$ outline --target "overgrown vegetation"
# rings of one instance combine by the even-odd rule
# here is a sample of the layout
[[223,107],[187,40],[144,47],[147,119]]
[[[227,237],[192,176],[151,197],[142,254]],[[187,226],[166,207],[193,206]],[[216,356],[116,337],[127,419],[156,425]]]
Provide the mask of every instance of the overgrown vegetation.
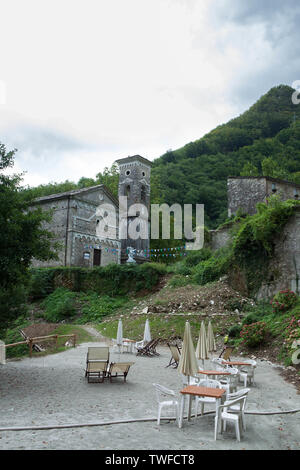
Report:
[[162,276],[168,271],[164,264],[154,263],[147,263],[133,266],[126,264],[123,265],[111,264],[105,267],[95,267],[91,269],[85,268],[66,268],[62,267],[56,268],[35,268],[31,269],[31,280],[30,284],[29,295],[33,300],[42,298],[54,291],[58,287],[64,287],[75,292],[87,292],[92,291],[100,295],[105,295],[113,297],[118,296],[124,296],[142,291],[152,290],[159,282]]
[[295,349],[293,346],[295,340],[300,340],[300,298],[294,293],[291,294],[293,301],[285,311],[279,311],[273,308],[277,294],[273,298],[270,302],[260,301],[252,307],[248,307],[247,314],[239,325],[234,325],[228,329],[229,343],[237,348],[237,351],[243,351],[256,353],[262,348],[264,349],[270,347],[276,350],[276,359],[282,361],[287,365],[295,365],[292,360],[292,356]]
[[255,296],[263,281],[267,281],[275,274],[269,272],[269,263],[274,253],[275,242],[280,236],[285,226],[300,205],[300,201],[294,200],[281,201],[278,196],[271,196],[266,203],[257,203],[257,212],[253,215],[238,216],[231,221],[231,243],[224,247],[213,252],[206,247],[199,251],[190,253],[185,259],[168,268],[168,271],[175,275],[171,283],[174,287],[184,285],[188,282],[203,285],[217,280],[224,275],[228,275],[232,278],[236,275],[243,284],[241,287],[248,296]]
[[291,97],[294,90],[288,86],[281,85],[272,89],[263,96],[245,113],[223,125],[219,126],[198,140],[189,143],[183,147],[175,150],[169,150],[159,158],[155,160],[152,170],[152,178],[156,196],[158,191],[160,200],[170,205],[176,202],[182,204],[188,203],[196,204],[201,201],[205,206],[205,224],[210,228],[215,228],[226,219],[227,215],[226,181],[228,176],[250,175],[264,175],[282,178],[291,181],[300,182],[300,152],[299,148],[300,130],[300,108],[292,103]]

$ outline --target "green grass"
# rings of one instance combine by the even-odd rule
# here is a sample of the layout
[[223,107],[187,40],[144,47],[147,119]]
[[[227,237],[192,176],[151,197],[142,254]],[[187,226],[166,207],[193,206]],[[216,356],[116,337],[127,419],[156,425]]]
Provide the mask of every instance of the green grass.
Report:
[[[76,345],[86,342],[90,342],[95,339],[82,327],[70,324],[60,324],[50,335],[69,335],[76,334]],[[10,329],[2,333],[0,338],[7,344],[10,344],[23,341],[25,340],[20,334],[19,329],[29,326],[30,322],[24,318],[20,318]],[[42,352],[37,352],[33,351],[33,356],[42,356],[64,351],[69,348],[64,344],[72,338],[63,337],[65,338],[58,338],[57,349],[56,346],[55,341],[49,341],[48,344],[47,350]],[[9,358],[21,358],[29,356],[29,346],[25,344],[23,345],[13,346],[6,349],[6,356]],[[42,341],[40,344],[43,345]]]
[[[182,315],[178,316],[156,315],[139,315],[125,315],[122,317],[123,329],[123,336],[139,341],[143,339],[144,328],[146,320],[148,317],[152,338],[161,338],[162,342],[166,342],[178,338],[183,339],[185,324],[188,319],[191,327],[192,338],[196,347],[198,339],[202,318],[200,315]],[[111,317],[102,323],[94,326],[102,335],[111,338],[116,338],[119,317],[115,318]],[[212,322],[212,324],[215,334],[224,328]],[[207,325],[207,319],[205,321]]]

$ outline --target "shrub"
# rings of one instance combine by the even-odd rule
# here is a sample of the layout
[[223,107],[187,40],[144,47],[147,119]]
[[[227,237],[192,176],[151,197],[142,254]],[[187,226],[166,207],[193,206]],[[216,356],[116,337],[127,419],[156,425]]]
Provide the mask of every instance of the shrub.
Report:
[[30,271],[32,276],[29,294],[32,298],[42,298],[55,290],[56,288],[63,287],[71,291],[82,292],[94,291],[99,294],[112,296],[119,295],[126,295],[131,292],[136,292],[143,289],[151,290],[159,281],[162,276],[167,273],[165,265],[158,263],[147,263],[133,266],[127,264],[123,265],[111,264],[105,267],[83,268],[74,267],[68,268],[64,267],[56,268],[34,268]]
[[295,306],[298,300],[298,297],[293,291],[289,290],[282,290],[275,295],[271,301],[273,312],[277,314],[285,312]]
[[241,330],[240,335],[242,339],[241,345],[247,346],[251,348],[255,347],[263,343],[265,340],[267,330],[266,329],[266,323],[262,321],[258,321],[260,322],[256,322],[249,325],[244,325]]
[[81,311],[82,315],[77,321],[80,325],[89,322],[101,322],[102,318],[110,314],[115,310],[119,308],[124,307],[128,300],[126,297],[113,298],[108,296],[100,296],[94,292],[90,292],[87,294],[81,294],[80,299],[83,304]]
[[28,311],[28,306],[26,305],[27,297],[26,287],[22,284],[18,284],[7,288],[0,288],[0,328],[4,329],[8,327],[14,319],[18,318],[21,315],[25,315]]
[[[26,317],[22,315],[16,319],[12,322],[11,322],[10,326],[6,331],[1,334],[1,339],[7,344],[11,344],[19,342],[24,341],[24,339],[20,333],[20,329],[27,327],[30,323],[26,318]],[[29,351],[28,344],[21,344],[16,346],[6,348],[6,357],[10,358],[13,357],[20,357],[28,354]]]
[[71,317],[76,313],[75,306],[76,293],[64,288],[58,288],[44,300],[41,305],[45,310],[44,318],[49,322],[59,322]]
[[235,325],[230,328],[229,328],[228,332],[228,336],[232,338],[235,338],[239,336],[242,328],[240,325]]
[[185,261],[180,261],[172,265],[172,269],[168,269],[168,272],[177,274],[178,275],[184,275],[182,276],[190,275],[191,273],[191,269],[190,267],[186,265]]
[[230,251],[224,250],[220,250],[210,258],[200,263],[193,269],[193,273],[192,278],[195,283],[203,285],[217,280],[228,271],[230,256]]
[[171,279],[169,283],[170,286],[174,288],[181,287],[188,285],[190,283],[190,279],[188,275],[188,277],[180,275],[174,275]]
[[191,267],[195,266],[201,262],[206,260],[210,258],[212,255],[212,250],[208,248],[204,248],[198,251],[192,252],[186,257],[185,261],[186,266]]
[[257,312],[254,312],[250,313],[243,318],[242,323],[244,325],[250,325],[259,321],[260,321],[261,315]]
[[30,270],[29,292],[29,296],[30,296],[32,300],[35,300],[44,298],[51,293],[54,289],[53,282],[55,271],[52,269],[35,268],[35,269]]

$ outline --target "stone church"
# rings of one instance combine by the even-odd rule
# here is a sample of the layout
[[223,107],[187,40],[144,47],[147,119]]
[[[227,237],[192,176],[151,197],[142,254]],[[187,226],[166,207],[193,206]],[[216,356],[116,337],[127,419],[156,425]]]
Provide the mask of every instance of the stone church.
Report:
[[[104,185],[100,185],[51,195],[35,199],[34,204],[46,211],[51,210],[53,214],[51,222],[43,227],[55,234],[55,241],[59,242],[61,248],[58,253],[59,259],[55,261],[42,262],[34,259],[32,265],[36,267],[73,266],[82,267],[105,266],[111,263],[125,263],[128,259],[128,250],[130,246],[134,251],[134,260],[139,263],[147,261],[147,255],[150,244],[150,229],[148,239],[128,239],[128,228],[137,221],[150,225],[148,214],[150,213],[150,176],[152,162],[138,155],[117,160],[120,169],[119,184],[119,199],[116,199]],[[119,202],[125,195],[127,199],[127,207],[120,212],[120,223],[119,219]],[[139,204],[148,210],[130,213],[130,207],[134,204]],[[100,234],[98,228],[107,219],[109,221]],[[107,214],[105,207],[110,207],[113,214]]]

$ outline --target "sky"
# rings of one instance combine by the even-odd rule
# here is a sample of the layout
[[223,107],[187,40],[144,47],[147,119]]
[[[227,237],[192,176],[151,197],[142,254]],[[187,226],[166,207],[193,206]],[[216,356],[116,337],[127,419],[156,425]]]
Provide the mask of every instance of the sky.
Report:
[[23,183],[32,186],[68,180],[76,182],[82,177],[94,177],[107,166],[111,166],[116,159],[138,154],[152,161],[170,149],[174,150],[201,137],[214,128],[241,114],[271,88],[280,84],[291,85],[300,78],[300,0],[166,0],[9,0],[0,0],[0,141],[9,149],[17,148],[13,172],[24,172]]

